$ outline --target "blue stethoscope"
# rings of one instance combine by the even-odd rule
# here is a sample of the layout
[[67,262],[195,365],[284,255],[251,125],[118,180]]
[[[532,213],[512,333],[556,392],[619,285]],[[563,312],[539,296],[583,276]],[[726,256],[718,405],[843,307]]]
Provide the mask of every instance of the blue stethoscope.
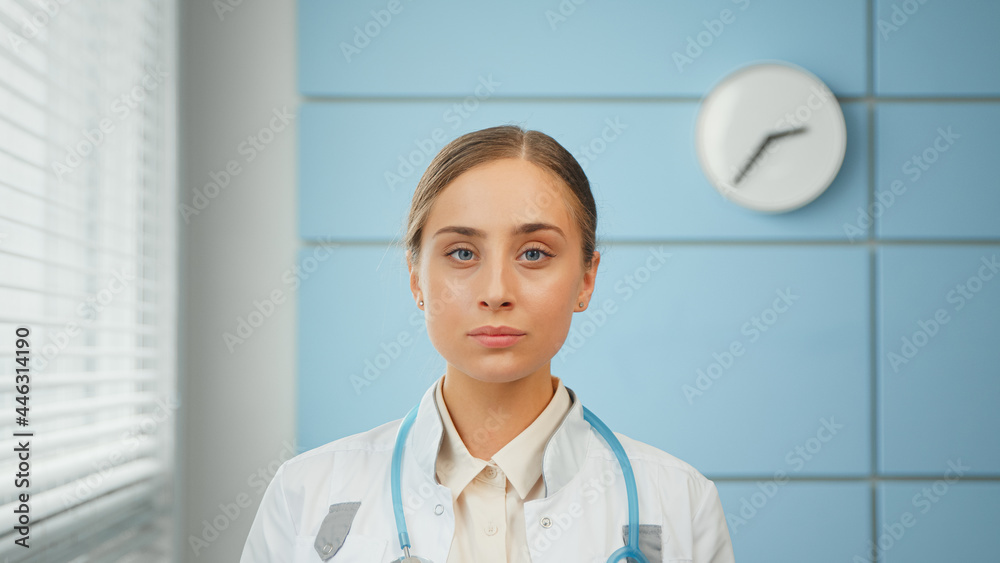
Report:
[[[609,445],[618,459],[625,481],[627,495],[629,519],[627,544],[611,554],[607,563],[614,563],[625,558],[632,558],[640,563],[649,563],[644,554],[638,549],[639,535],[638,500],[635,480],[631,464],[620,442],[607,425],[588,409],[583,407],[584,417]],[[397,434],[391,464],[391,492],[397,531],[403,555],[392,563],[431,563],[426,559],[409,555],[410,543],[402,507],[400,476],[402,455],[406,438],[417,415],[419,405],[412,408],[403,420]]]

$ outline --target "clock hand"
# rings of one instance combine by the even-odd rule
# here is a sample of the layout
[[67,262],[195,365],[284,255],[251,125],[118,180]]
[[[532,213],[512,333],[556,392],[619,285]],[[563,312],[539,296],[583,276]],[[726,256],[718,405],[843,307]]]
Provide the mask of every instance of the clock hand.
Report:
[[797,128],[771,133],[761,142],[754,154],[739,172],[734,181],[734,185],[738,184],[745,176],[749,170],[758,159],[768,145],[775,140],[787,136],[802,133],[806,131],[806,127],[802,126]]

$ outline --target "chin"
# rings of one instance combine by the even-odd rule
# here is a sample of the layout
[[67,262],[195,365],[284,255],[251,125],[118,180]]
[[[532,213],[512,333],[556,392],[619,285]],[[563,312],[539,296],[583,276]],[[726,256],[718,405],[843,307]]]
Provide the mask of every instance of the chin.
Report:
[[448,362],[453,368],[469,377],[483,382],[498,383],[504,383],[518,380],[530,374],[533,370],[527,368],[523,362],[506,358],[494,357],[490,358],[480,358],[470,361],[468,357],[465,361],[453,362]]
[[460,369],[461,372],[474,379],[485,382],[496,383],[504,383],[518,380],[528,375],[530,372],[523,370],[484,368],[480,369],[470,368],[468,371]]

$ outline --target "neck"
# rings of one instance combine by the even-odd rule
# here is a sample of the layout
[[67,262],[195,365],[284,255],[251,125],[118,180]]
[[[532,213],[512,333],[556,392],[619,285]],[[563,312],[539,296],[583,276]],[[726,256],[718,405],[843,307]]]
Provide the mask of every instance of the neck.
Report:
[[548,364],[535,372],[518,380],[507,382],[483,382],[458,371],[449,364],[444,377],[442,392],[448,412],[457,431],[470,454],[479,459],[487,460],[530,425],[546,407],[554,395],[553,381]]

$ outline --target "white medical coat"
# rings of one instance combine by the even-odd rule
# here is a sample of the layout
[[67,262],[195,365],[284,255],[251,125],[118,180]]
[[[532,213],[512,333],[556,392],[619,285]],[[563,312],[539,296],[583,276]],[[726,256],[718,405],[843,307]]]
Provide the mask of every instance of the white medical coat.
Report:
[[[344,542],[328,562],[386,563],[401,557],[390,492],[390,463],[400,419],[361,433],[342,438],[296,456],[281,464],[265,492],[242,553],[241,563],[323,562],[315,543],[321,524],[333,505],[360,502]],[[621,470],[613,451],[583,417],[582,405],[572,390],[567,388],[574,403],[546,446],[542,468],[546,497],[524,502],[527,541],[533,563],[605,562],[613,551],[624,545],[623,528],[628,522],[626,490]],[[637,485],[641,527],[659,526],[662,562],[731,563],[734,559],[727,525],[715,485],[687,463],[656,448],[616,433],[632,464]],[[412,554],[439,563],[446,561],[455,525],[451,490],[436,481],[435,462],[444,433],[432,385],[424,394],[405,445],[401,475],[402,495]]]

